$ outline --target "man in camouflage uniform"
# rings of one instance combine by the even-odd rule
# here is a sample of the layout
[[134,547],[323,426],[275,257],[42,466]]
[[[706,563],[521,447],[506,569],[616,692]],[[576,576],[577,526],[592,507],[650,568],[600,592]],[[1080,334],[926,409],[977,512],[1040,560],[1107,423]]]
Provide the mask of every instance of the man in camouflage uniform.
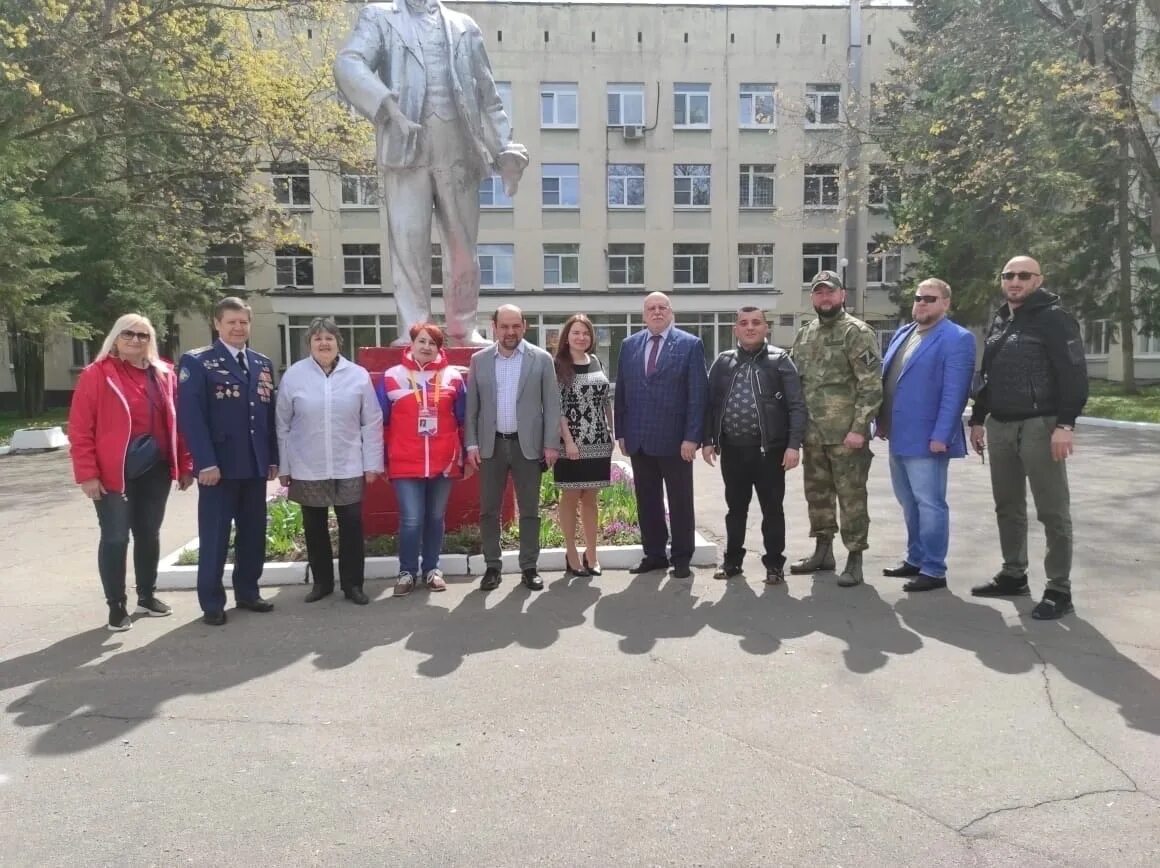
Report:
[[815,554],[791,564],[791,573],[799,574],[834,569],[833,539],[838,531],[836,502],[841,506],[841,535],[849,556],[837,583],[847,588],[862,583],[862,553],[868,546],[867,480],[872,457],[869,445],[871,419],[875,418],[882,402],[881,359],[877,336],[865,323],[845,312],[846,291],[839,276],[831,271],[820,271],[811,283],[811,300],[818,318],[799,329],[790,354],[801,375],[809,417],[803,448],[803,476],[812,536],[816,538]]

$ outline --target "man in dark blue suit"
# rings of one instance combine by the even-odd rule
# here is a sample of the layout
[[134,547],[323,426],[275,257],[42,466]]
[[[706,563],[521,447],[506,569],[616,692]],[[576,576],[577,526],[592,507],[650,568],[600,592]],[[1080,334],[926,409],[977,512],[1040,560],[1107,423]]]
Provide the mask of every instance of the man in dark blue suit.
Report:
[[237,607],[256,612],[272,611],[274,605],[260,597],[258,584],[265,558],[266,520],[266,482],[276,478],[279,464],[275,424],[273,369],[269,358],[248,348],[252,309],[242,300],[231,296],[216,303],[213,320],[219,337],[212,345],[184,353],[179,365],[178,424],[193,457],[199,488],[198,519],[199,532],[198,595],[206,624],[224,626],[226,598],[222,582],[231,526],[235,527],[235,556],[232,580]]
[[878,420],[877,436],[889,440],[890,466],[893,487],[904,514],[907,530],[907,551],[904,561],[883,571],[886,576],[911,577],[903,589],[912,592],[946,588],[946,559],[949,542],[949,509],[946,498],[949,458],[967,455],[962,416],[967,400],[975,362],[975,341],[970,332],[945,318],[951,303],[951,288],[942,280],[931,278],[918,284],[912,307],[913,322],[896,332],[883,360],[884,399]]
[[[708,392],[706,361],[701,339],[675,327],[670,299],[656,291],[644,299],[644,329],[628,338],[621,347],[616,381],[614,422],[620,451],[631,458],[644,558],[630,573],[641,573],[665,569],[672,564],[674,578],[690,578],[690,564],[695,546],[692,463],[703,440],[704,416]],[[671,559],[666,549],[670,535],[665,519],[664,497],[667,492],[671,533]]]

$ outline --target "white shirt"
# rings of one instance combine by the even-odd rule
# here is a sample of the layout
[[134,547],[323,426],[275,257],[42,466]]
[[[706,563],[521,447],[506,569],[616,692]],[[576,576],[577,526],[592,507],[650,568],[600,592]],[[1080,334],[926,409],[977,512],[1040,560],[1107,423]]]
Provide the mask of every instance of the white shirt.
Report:
[[518,429],[518,417],[516,411],[519,381],[525,352],[525,343],[522,339],[511,355],[507,358],[500,352],[498,342],[495,349],[496,399],[497,403],[496,424],[496,432],[508,434],[516,433]]
[[279,474],[302,480],[346,479],[362,476],[366,471],[380,472],[384,471],[383,428],[382,413],[368,371],[341,356],[329,377],[311,356],[298,361],[285,372],[277,392],[276,423],[281,462]]

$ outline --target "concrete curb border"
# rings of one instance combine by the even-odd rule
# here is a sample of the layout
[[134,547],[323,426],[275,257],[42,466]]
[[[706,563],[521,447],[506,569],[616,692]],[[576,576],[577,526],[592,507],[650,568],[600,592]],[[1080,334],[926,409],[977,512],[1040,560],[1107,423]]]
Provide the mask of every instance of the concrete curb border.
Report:
[[1077,419],[1077,426],[1104,428],[1114,428],[1152,432],[1160,432],[1160,423],[1108,419],[1099,417],[1090,417],[1082,416]]

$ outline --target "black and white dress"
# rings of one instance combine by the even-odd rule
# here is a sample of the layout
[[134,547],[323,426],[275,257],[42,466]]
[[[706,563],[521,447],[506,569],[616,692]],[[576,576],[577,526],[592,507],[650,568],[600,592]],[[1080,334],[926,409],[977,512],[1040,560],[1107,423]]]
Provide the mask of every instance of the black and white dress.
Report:
[[579,459],[569,460],[563,452],[554,466],[554,478],[557,486],[566,489],[592,489],[605,487],[610,484],[613,443],[606,416],[606,408],[610,399],[610,383],[597,357],[591,355],[589,364],[574,366],[575,374],[570,385],[561,387],[561,402],[562,414],[580,454]]

